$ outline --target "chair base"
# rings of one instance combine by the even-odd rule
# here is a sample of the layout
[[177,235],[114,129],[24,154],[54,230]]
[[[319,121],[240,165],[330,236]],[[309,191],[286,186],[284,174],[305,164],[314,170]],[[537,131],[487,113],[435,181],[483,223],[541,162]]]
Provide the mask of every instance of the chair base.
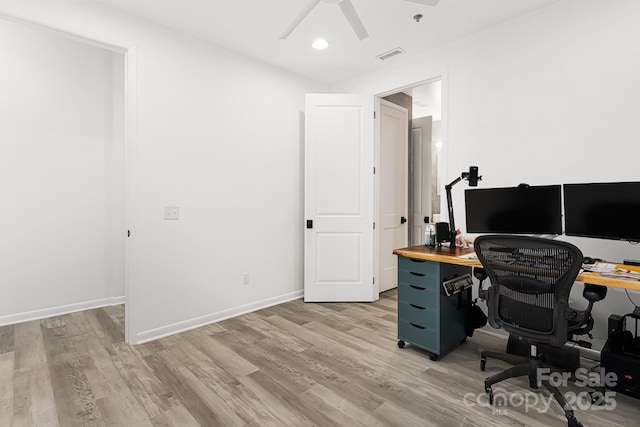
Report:
[[[544,354],[544,363],[547,365],[562,371],[574,373],[580,368],[580,351],[577,347],[570,348],[566,347],[554,347],[549,345],[537,344],[537,352]],[[507,346],[507,353],[524,356],[529,356],[530,352],[531,343],[526,340],[520,339],[510,333]]]
[[495,384],[510,378],[528,376],[530,388],[537,389],[539,384],[543,385],[554,397],[563,410],[567,419],[569,427],[581,427],[582,425],[576,418],[572,409],[558,388],[550,383],[548,379],[542,379],[539,383],[537,375],[539,368],[549,368],[551,372],[557,372],[559,370],[542,362],[541,357],[524,356],[511,354],[486,351],[482,351],[480,367],[481,371],[485,371],[487,358],[491,358],[501,360],[516,365],[508,369],[485,379],[484,388],[490,404],[493,404],[493,393],[492,386]]

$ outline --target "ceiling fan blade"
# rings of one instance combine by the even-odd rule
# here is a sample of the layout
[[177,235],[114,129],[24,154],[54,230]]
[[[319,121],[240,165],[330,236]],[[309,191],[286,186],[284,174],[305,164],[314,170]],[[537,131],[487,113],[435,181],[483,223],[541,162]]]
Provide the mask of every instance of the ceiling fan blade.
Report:
[[369,36],[352,3],[351,0],[342,0],[339,4],[345,16],[351,25],[359,40],[363,40]]
[[286,39],[297,27],[312,10],[318,5],[321,0],[310,0],[303,9],[289,25],[281,34],[277,39]]
[[417,3],[429,6],[435,6],[438,4],[439,0],[404,0],[407,1]]

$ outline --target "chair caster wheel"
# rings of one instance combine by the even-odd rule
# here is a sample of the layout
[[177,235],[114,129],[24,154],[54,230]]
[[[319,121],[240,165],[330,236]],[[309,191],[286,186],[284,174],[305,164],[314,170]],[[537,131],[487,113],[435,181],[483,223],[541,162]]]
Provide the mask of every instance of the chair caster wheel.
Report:
[[480,370],[484,372],[486,368],[486,361],[487,361],[486,357],[482,357],[480,361]]
[[405,341],[401,340],[399,340],[397,344],[399,348],[404,348],[405,346]]
[[590,392],[589,391],[589,395],[591,400],[591,404],[597,406],[602,406],[604,403],[604,393],[598,390]]
[[571,416],[573,417],[568,418],[568,427],[583,427],[583,424],[574,417],[576,416]]

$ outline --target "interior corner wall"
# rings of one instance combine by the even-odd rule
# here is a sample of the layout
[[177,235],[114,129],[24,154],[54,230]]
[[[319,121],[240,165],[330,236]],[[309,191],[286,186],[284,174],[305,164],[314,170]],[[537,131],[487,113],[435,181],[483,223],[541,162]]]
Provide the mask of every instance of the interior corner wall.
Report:
[[[308,92],[326,92],[328,87],[218,47],[198,39],[123,13],[96,2],[66,2],[63,14],[58,4],[22,2],[0,3],[0,11],[115,46],[135,47],[137,108],[136,139],[127,143],[130,166],[127,227],[132,231],[126,247],[129,257],[127,302],[129,315],[127,319],[131,343],[141,342],[302,296],[303,278],[303,176],[304,95]],[[164,221],[164,206],[179,206],[179,220]],[[249,284],[243,285],[244,273],[249,274]]]
[[[640,13],[640,2],[629,0],[606,2],[594,0],[565,0],[495,26],[456,42],[432,50],[413,58],[391,62],[379,70],[331,88],[333,92],[383,93],[435,77],[444,69],[447,84],[443,88],[443,122],[446,138],[443,142],[446,153],[444,182],[449,182],[472,165],[478,165],[483,179],[479,187],[516,186],[521,183],[536,185],[589,182],[638,181],[638,160],[640,156],[640,129],[638,125],[640,90],[640,27],[636,24]],[[562,237],[575,243],[585,254],[615,261],[640,258],[640,247],[621,242],[581,238]],[[594,346],[601,347],[606,336],[606,319],[610,313],[625,314],[633,308],[623,291],[610,288],[608,298],[595,306],[596,324]],[[452,190],[456,223],[464,229],[464,185],[460,184]],[[582,300],[579,286],[571,297],[578,304]],[[640,304],[640,294],[631,292],[636,304]]]
[[124,216],[122,177],[123,165],[121,132],[114,127],[114,118],[122,114],[123,105],[114,101],[114,65],[117,61],[112,52],[79,43],[16,23],[0,20],[0,147],[0,198],[2,202],[0,229],[3,243],[0,247],[0,282],[3,288],[0,303],[0,325],[122,302],[124,298],[123,266],[124,260],[122,225]]

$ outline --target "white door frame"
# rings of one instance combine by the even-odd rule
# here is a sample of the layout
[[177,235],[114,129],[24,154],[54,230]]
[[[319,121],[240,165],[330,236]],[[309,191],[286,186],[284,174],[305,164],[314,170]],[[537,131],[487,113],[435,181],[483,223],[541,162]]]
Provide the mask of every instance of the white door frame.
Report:
[[125,318],[125,342],[133,344],[137,343],[131,341],[132,337],[131,332],[131,292],[133,285],[130,281],[131,261],[133,257],[133,249],[126,232],[134,227],[131,213],[136,191],[135,175],[135,169],[137,138],[137,55],[136,47],[127,47],[75,33],[70,32],[65,29],[34,21],[10,14],[0,13],[1,19],[62,36],[86,44],[124,55],[124,128],[125,132],[124,145],[124,180],[125,184],[124,193],[124,210],[125,230],[122,230],[122,237],[125,243],[124,264]]
[[[424,80],[406,84],[392,89],[385,90],[375,95],[374,107],[376,112],[376,117],[374,121],[374,165],[377,171],[380,167],[380,141],[381,137],[380,124],[380,100],[385,97],[402,91],[408,89],[441,80],[442,90],[441,98],[442,104],[441,108],[442,112],[441,123],[441,140],[443,144],[443,148],[440,153],[442,163],[443,167],[441,171],[442,177],[447,177],[448,153],[448,75],[445,69],[442,71]],[[380,199],[380,176],[377,172],[374,177],[374,220],[377,224],[381,218]],[[379,272],[380,238],[380,227],[376,227],[374,231],[374,271]],[[441,201],[441,212],[447,212],[446,205],[442,206],[443,201]]]

